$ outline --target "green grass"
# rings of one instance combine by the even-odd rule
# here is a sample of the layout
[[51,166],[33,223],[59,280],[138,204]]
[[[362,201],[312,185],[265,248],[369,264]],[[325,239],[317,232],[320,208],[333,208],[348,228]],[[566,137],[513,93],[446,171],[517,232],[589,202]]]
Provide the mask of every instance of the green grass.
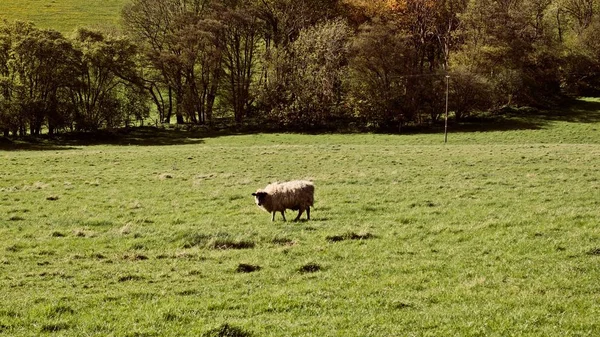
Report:
[[[271,134],[208,136],[175,131],[152,138],[140,131],[98,143],[71,140],[50,144],[20,144],[17,151],[0,151],[0,335],[15,336],[59,335],[64,336],[476,336],[594,336],[600,334],[600,225],[600,133],[600,101],[588,100],[559,113],[507,119],[501,124],[451,132],[447,146],[440,134],[391,135],[363,134]],[[299,178],[313,179],[316,186],[316,202],[311,221],[292,222],[270,221],[270,216],[256,207],[250,193],[272,181]]]
[[64,33],[69,33],[73,31],[78,27],[94,27],[114,29],[119,27],[121,9],[128,0],[12,0],[0,1],[0,19],[28,21],[35,23],[37,27],[55,29]]

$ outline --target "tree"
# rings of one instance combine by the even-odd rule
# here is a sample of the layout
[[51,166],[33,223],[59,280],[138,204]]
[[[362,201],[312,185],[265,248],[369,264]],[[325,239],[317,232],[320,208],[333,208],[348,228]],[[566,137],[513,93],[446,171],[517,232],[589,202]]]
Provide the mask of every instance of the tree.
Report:
[[296,40],[303,29],[313,26],[321,21],[336,17],[338,10],[338,0],[306,0],[302,1],[292,0],[256,0],[255,7],[259,18],[265,22],[266,29],[265,34],[266,45],[268,50],[272,41],[275,48],[282,46],[285,47]]
[[27,126],[31,135],[39,135],[42,128],[47,123],[48,129],[51,134],[59,127],[63,126],[57,114],[58,107],[63,104],[60,91],[72,85],[77,53],[71,44],[58,31],[37,29],[30,23],[16,22],[12,24],[4,23],[0,39],[2,43],[1,52],[4,66],[0,67],[2,96],[4,134],[9,129],[18,130],[19,134],[25,135]]
[[554,31],[549,25],[552,20],[548,15],[551,2],[546,0],[504,0],[498,1],[480,0],[475,2],[471,2],[463,16],[462,30],[464,41],[462,48],[454,60],[454,66],[465,66],[470,72],[485,75],[493,86],[498,105],[525,104],[540,104],[560,95],[560,54],[559,37],[554,35]]
[[457,122],[459,122],[465,117],[474,112],[488,110],[492,105],[492,100],[490,100],[492,93],[492,88],[489,82],[484,76],[478,74],[472,73],[467,69],[462,67],[453,70],[450,76],[449,109],[453,111]]
[[597,8],[595,8],[597,5],[594,0],[563,0],[561,5],[561,9],[568,14],[571,18],[575,20],[574,28],[578,35],[579,35],[589,27],[592,23],[595,12]]
[[100,32],[86,29],[78,29],[75,38],[75,45],[81,51],[81,56],[77,70],[77,85],[72,87],[70,93],[71,102],[75,110],[74,120],[76,129],[82,131],[95,130],[105,127],[110,128],[122,125],[125,121],[125,117],[121,108],[123,104],[119,93],[129,86],[134,86],[138,76],[135,60],[137,51],[135,45],[126,38],[106,36]]
[[220,1],[176,0],[135,0],[125,6],[122,14],[126,30],[141,47],[147,64],[152,68],[149,72],[154,76],[145,78],[146,86],[159,110],[164,117],[163,122],[170,122],[173,105],[178,123],[184,123],[186,119],[192,122],[210,122],[222,72],[221,57],[223,35],[222,34],[223,23],[220,16],[223,11],[223,5]]
[[580,31],[576,29],[579,24],[575,23],[573,29],[574,35],[570,35],[566,32],[565,43],[567,52],[565,54],[562,70],[564,83],[563,84],[564,89],[568,94],[575,95],[597,96],[600,95],[600,44],[597,37],[600,32],[600,16],[595,15],[588,27]]
[[439,44],[443,58],[443,68],[446,72],[449,69],[450,57],[451,52],[455,50],[460,42],[459,32],[461,21],[460,16],[466,9],[468,4],[468,0],[444,0],[436,2],[436,17],[433,32],[435,37]]
[[[406,85],[407,75],[411,73],[410,47],[409,37],[395,24],[388,22],[377,22],[362,25],[358,35],[353,38],[350,49],[350,75],[346,85],[349,91],[348,96],[348,102],[357,116],[365,123],[381,129],[393,124],[397,125],[398,129],[405,123],[413,119],[412,112],[405,105],[407,93]],[[379,48],[372,48],[375,44]]]
[[12,34],[10,25],[6,21],[0,22],[0,128],[4,136],[8,137],[10,131],[15,129],[15,123],[13,121],[14,114],[11,110],[11,85],[12,81],[10,76],[11,74],[8,63],[10,56],[12,41]]
[[255,72],[255,64],[260,28],[257,16],[247,2],[240,0],[235,2],[225,13],[225,26],[223,35],[224,39],[223,46],[223,68],[226,78],[226,98],[233,110],[235,122],[239,124],[247,114],[253,99],[251,96],[251,86],[254,80]]
[[278,120],[281,124],[290,124],[306,127],[312,127],[324,126],[338,118],[343,116],[343,79],[347,73],[348,44],[351,34],[350,28],[341,19],[322,23],[302,30],[297,40],[287,48],[278,49],[269,66],[272,75],[261,96],[261,106],[271,118]]

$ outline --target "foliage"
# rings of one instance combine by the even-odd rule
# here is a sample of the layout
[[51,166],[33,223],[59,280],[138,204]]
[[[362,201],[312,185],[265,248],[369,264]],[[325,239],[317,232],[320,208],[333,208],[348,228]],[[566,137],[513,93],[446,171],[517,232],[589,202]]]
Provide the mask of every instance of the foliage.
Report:
[[[153,98],[159,112],[161,122],[170,122],[171,114],[175,113],[178,123],[183,123],[186,119],[193,122],[204,122],[211,119],[215,100],[222,72],[222,47],[221,43],[223,26],[223,21],[219,20],[219,7],[211,1],[136,0],[124,6],[123,15],[125,28],[136,42],[141,46],[145,63],[150,69],[151,76],[146,76],[146,86]],[[161,97],[168,93],[166,101]]]
[[235,122],[239,125],[247,115],[254,99],[251,95],[252,86],[255,75],[258,46],[261,28],[258,18],[248,3],[243,3],[246,1],[240,1],[236,6],[225,12],[224,22],[228,23],[224,25],[223,38],[223,64],[224,80],[226,89],[224,95],[233,111]]
[[283,125],[294,125],[298,127],[322,126],[330,123],[334,120],[343,116],[342,102],[343,98],[342,80],[347,72],[346,68],[348,51],[347,46],[350,35],[350,28],[343,21],[331,21],[302,31],[298,39],[287,47],[282,47],[274,52],[274,56],[268,65],[269,79],[264,88],[261,107],[270,118],[276,120]]
[[131,99],[135,101],[139,94],[122,100],[119,96],[120,90],[135,93],[130,81],[135,81],[138,77],[135,59],[137,51],[134,45],[128,40],[124,38],[114,38],[110,36],[105,36],[101,33],[84,29],[79,29],[74,39],[77,48],[81,51],[81,58],[77,64],[77,84],[71,87],[71,100],[75,108],[74,115],[75,128],[80,131],[97,130],[101,128],[113,128],[123,125],[128,113],[136,113],[137,110],[125,111],[122,106]]
[[[185,123],[218,126],[214,118],[223,117],[238,128],[250,123],[266,128],[279,127],[312,129],[323,128],[347,129],[349,125],[372,129],[401,131],[407,125],[428,126],[437,124],[445,109],[446,83],[449,90],[449,108],[460,124],[462,117],[506,107],[550,107],[570,96],[600,94],[600,50],[597,37],[600,30],[600,4],[595,0],[326,0],[203,0],[133,0],[122,7],[123,37],[118,34],[85,29],[103,35],[97,42],[81,42],[78,37],[66,38],[56,31],[38,29],[27,23],[14,24],[4,23],[0,40],[0,121],[3,134],[35,134],[73,128],[84,130],[129,125],[134,119],[141,123],[150,116],[158,123]],[[89,75],[94,72],[102,73],[107,82]],[[110,55],[118,58],[118,62],[109,61]]]
[[[406,35],[396,26],[389,23],[376,23],[363,25],[357,35],[352,39],[349,76],[346,85],[348,92],[347,102],[352,107],[355,114],[360,119],[377,127],[383,127],[393,123],[398,124],[411,119],[410,111],[406,110],[402,103],[408,94],[406,90],[406,78],[402,75],[409,74],[409,48]],[[374,45],[380,46],[377,48],[369,48]]]
[[456,120],[459,121],[474,111],[482,111],[489,107],[490,99],[493,94],[493,88],[490,82],[482,75],[470,72],[467,68],[457,68],[449,75],[452,79],[452,86],[449,95],[449,109],[454,112]]
[[40,30],[28,23],[16,22],[11,25],[6,23],[0,27],[0,39],[3,47],[2,88],[3,94],[0,100],[3,111],[0,127],[6,133],[10,131],[24,135],[27,127],[32,135],[39,135],[43,125],[47,121],[50,134],[57,128],[64,127],[68,117],[57,114],[58,107],[68,105],[65,100],[64,90],[74,84],[76,69],[75,62],[79,55],[70,42],[59,33],[52,30]]
[[0,28],[0,37],[2,48],[2,69],[0,106],[3,108],[0,117],[0,127],[6,136],[9,132],[22,135],[26,134],[28,128],[31,135],[39,135],[43,127],[47,127],[48,133],[52,134],[59,129],[92,130],[121,126],[128,113],[143,115],[133,110],[125,112],[126,102],[135,100],[142,105],[137,111],[143,111],[145,102],[144,96],[139,94],[125,98],[119,97],[119,93],[133,93],[139,78],[138,69],[135,59],[138,50],[126,38],[115,38],[96,31],[80,29],[72,39],[65,38],[61,33],[51,30],[39,29],[28,23],[17,22],[10,24],[5,22]]

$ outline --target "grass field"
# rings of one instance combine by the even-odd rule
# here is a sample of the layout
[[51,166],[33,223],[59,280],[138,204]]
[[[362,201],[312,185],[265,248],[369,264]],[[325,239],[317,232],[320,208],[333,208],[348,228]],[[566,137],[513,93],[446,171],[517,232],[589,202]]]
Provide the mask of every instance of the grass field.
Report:
[[55,29],[64,33],[69,33],[78,27],[97,27],[114,29],[119,27],[120,14],[123,6],[128,0],[18,0],[4,0],[0,2],[0,19],[28,21],[34,22],[38,27]]
[[[0,159],[0,335],[13,336],[594,336],[600,335],[600,125],[600,100],[587,100],[560,112],[512,118],[494,126],[465,128],[451,133],[446,146],[440,134],[392,135],[362,134],[270,134],[207,136],[170,131],[151,138],[141,130],[99,142],[65,140],[61,142],[4,146]],[[270,216],[256,207],[250,193],[272,181],[299,178],[313,179],[317,188],[312,221],[290,222],[270,221]]]

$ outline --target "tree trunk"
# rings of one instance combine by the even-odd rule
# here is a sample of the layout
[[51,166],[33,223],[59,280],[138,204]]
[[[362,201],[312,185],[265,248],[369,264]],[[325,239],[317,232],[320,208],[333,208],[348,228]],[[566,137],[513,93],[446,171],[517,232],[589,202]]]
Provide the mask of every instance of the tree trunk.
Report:
[[179,124],[184,124],[185,122],[184,118],[180,111],[177,111],[176,116],[176,123]]
[[558,32],[559,38],[559,42],[562,43],[563,43],[563,31],[561,17],[561,10],[562,9],[558,8],[556,17],[557,23]]
[[173,87],[169,86],[168,91],[168,100],[169,104],[167,114],[163,123],[170,124],[170,122],[173,110],[173,105],[172,88]]
[[208,94],[207,98],[205,114],[206,121],[208,125],[212,125],[212,121],[213,109],[216,96],[216,95],[211,92],[211,93]]

